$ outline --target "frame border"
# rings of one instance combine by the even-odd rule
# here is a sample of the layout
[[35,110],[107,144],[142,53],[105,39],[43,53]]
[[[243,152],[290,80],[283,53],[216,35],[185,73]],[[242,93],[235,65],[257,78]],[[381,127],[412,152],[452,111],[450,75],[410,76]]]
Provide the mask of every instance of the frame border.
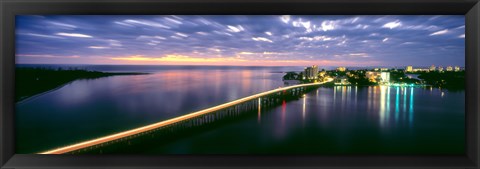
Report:
[[[381,168],[385,167],[406,168],[479,168],[480,159],[479,134],[479,126],[480,74],[480,53],[479,49],[480,39],[480,4],[478,0],[336,0],[232,0],[228,2],[220,0],[103,0],[96,1],[92,0],[1,0],[0,5],[1,16],[0,49],[1,53],[0,68],[0,168],[83,168],[87,167],[120,168],[213,168],[307,168]],[[14,149],[14,120],[15,36],[15,15],[22,14],[86,14],[107,15],[124,14],[128,15],[139,14],[245,14],[254,15],[259,14],[326,15],[387,15],[398,14],[402,15],[433,14],[464,15],[466,27],[465,31],[466,73],[466,123],[466,156],[324,156],[304,155],[300,156],[286,155],[271,155],[267,156],[253,155],[198,155],[165,155],[153,156],[131,155],[55,155],[15,154]]]

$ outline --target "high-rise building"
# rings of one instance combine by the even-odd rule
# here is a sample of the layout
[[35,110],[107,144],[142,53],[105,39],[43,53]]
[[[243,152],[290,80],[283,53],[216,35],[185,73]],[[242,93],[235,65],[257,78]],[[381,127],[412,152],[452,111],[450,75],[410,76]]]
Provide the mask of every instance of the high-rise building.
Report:
[[383,72],[367,71],[365,75],[367,79],[371,82],[379,83],[383,84],[391,82],[390,81],[390,72]]
[[314,65],[313,66],[305,68],[304,72],[306,79],[317,79],[318,70],[318,66]]
[[459,66],[455,66],[454,70],[456,71],[460,71],[460,67]]
[[351,83],[349,82],[347,77],[343,76],[335,78],[334,83],[336,85],[350,85]]
[[338,67],[337,70],[338,71],[342,72],[346,71],[346,67]]
[[405,70],[407,72],[412,72],[413,71],[413,67],[411,66],[407,66]]
[[380,78],[381,76],[381,81],[379,82],[384,83],[389,83],[390,81],[390,72],[381,72]]
[[436,69],[435,65],[430,66],[430,70],[429,68],[430,71],[435,71]]
[[452,66],[447,66],[446,71],[453,71],[453,70]]

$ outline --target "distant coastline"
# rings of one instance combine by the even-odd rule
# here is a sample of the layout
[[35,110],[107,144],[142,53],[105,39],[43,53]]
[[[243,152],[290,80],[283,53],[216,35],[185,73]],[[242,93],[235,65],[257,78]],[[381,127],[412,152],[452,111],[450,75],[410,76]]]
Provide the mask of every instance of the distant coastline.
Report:
[[142,75],[150,73],[128,72],[108,72],[92,71],[81,69],[65,69],[59,68],[55,69],[51,68],[42,68],[16,67],[16,75],[15,79],[16,83],[15,102],[20,103],[28,99],[44,94],[68,84],[76,80],[85,79],[93,79],[111,76],[126,75]]
[[333,70],[318,69],[318,66],[314,65],[310,67],[306,67],[303,72],[287,72],[283,77],[284,85],[293,84],[308,83],[320,81],[324,81],[326,79],[331,79],[334,81],[324,85],[326,86],[394,86],[425,87],[433,87],[455,91],[456,90],[465,90],[465,69],[458,66],[453,67],[449,65],[444,71],[443,67],[438,67],[432,66],[427,69],[423,68],[419,68],[413,69],[413,66],[408,66],[404,69],[377,68],[369,69],[361,69],[357,70],[353,69],[348,69],[345,67],[339,67]]

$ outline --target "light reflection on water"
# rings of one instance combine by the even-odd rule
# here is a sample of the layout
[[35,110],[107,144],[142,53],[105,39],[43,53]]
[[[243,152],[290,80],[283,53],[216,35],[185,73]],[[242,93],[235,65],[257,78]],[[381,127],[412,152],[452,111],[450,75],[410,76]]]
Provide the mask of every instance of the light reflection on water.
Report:
[[[381,86],[365,87],[338,86],[331,88],[320,88],[307,94],[300,99],[287,102],[282,100],[281,105],[272,109],[262,109],[260,106],[251,119],[236,121],[229,125],[164,145],[152,146],[144,153],[199,153],[212,152],[235,153],[273,153],[277,152],[292,153],[309,153],[402,152],[426,152],[430,150],[459,153],[458,149],[463,147],[464,107],[464,91],[450,92],[437,89],[429,89],[406,87],[391,87]],[[79,80],[21,105],[17,105],[17,123],[19,147],[26,152],[33,152],[92,138],[159,121],[216,105],[283,85],[281,81],[282,73],[274,73],[278,68],[247,69],[200,68],[202,69],[186,69],[164,70],[147,75],[133,76],[116,76],[91,80]]]
[[414,113],[414,108],[413,110],[414,104],[414,93],[413,93],[414,91],[412,87],[410,90],[410,100],[409,107],[410,105],[409,114],[409,122],[410,126],[413,125]]
[[[145,125],[203,109],[247,96],[276,88],[283,85],[281,72],[296,70],[289,67],[204,67],[161,66],[147,68],[153,74],[129,76],[114,76],[89,80],[77,80],[56,90],[40,96],[16,106],[18,136],[18,152],[36,152],[93,138]],[[118,66],[119,72],[135,71]]]
[[[440,102],[444,102],[447,104],[453,104],[450,102],[441,101],[446,95],[447,91],[439,89],[430,88],[426,89],[413,87],[400,87],[380,86],[360,87],[360,91],[367,92],[363,94],[358,92],[359,88],[358,86],[350,87],[352,86],[335,86],[333,90],[333,104],[338,105],[331,108],[334,110],[338,109],[343,112],[351,106],[358,108],[358,99],[366,101],[365,105],[367,114],[371,114],[373,113],[378,115],[379,126],[386,128],[393,125],[399,125],[400,120],[406,121],[411,129],[415,123],[415,104],[419,104],[414,97],[418,96],[422,98],[427,96],[424,95],[430,95],[435,99],[429,98],[431,100],[437,100]],[[455,97],[459,96],[463,101],[464,91],[449,93]],[[440,108],[434,108],[439,105],[422,105],[420,106],[438,110]],[[318,93],[322,90],[316,90],[316,97],[318,97]],[[341,101],[337,103],[337,97],[341,97]],[[463,112],[464,108],[461,109],[454,112]],[[420,93],[415,93],[415,91],[423,91]],[[349,102],[354,98],[354,103]],[[354,88],[354,92],[352,92],[352,88]],[[403,108],[400,108],[402,104]],[[452,108],[447,110],[453,110]]]
[[[317,153],[344,153],[401,154],[448,154],[463,153],[464,139],[464,92],[447,92],[435,89],[431,92],[427,89],[408,87],[389,87],[385,86],[371,87],[336,86],[332,88],[320,88],[307,94],[302,98],[288,102],[283,101],[279,107],[264,111],[253,120],[243,120],[199,135],[176,141],[165,146],[160,146],[144,152],[154,153],[158,152],[179,154],[190,153],[197,153],[220,152],[220,154],[257,153]],[[447,93],[441,98],[441,92]],[[191,147],[187,151],[182,147]],[[402,109],[401,104],[407,106]],[[262,119],[259,124],[257,118]]]

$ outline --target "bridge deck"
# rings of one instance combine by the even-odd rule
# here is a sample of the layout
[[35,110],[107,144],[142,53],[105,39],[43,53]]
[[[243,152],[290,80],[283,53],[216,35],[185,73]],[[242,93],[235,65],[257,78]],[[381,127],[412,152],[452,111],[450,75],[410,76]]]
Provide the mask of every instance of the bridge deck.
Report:
[[133,129],[110,135],[75,144],[51,150],[44,152],[38,154],[61,154],[97,145],[108,142],[127,137],[145,132],[186,120],[190,119],[219,110],[245,102],[275,93],[296,88],[320,85],[330,81],[325,82],[311,83],[306,84],[302,84],[290,86],[279,88],[249,96],[219,105],[188,114],[156,123],[141,127]]

